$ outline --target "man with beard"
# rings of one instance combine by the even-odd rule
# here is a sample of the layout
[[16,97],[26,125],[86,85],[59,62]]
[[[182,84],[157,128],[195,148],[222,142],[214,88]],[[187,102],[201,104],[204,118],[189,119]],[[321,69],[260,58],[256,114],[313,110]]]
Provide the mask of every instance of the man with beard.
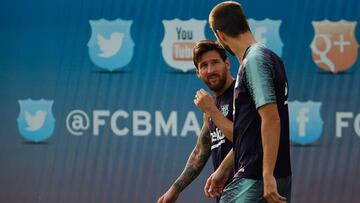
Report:
[[[205,193],[215,197],[218,193],[223,192],[220,202],[228,203],[277,202],[290,202],[291,190],[291,174],[289,140],[288,92],[287,78],[282,60],[273,52],[262,45],[256,42],[251,32],[245,15],[239,3],[232,1],[228,1],[219,4],[213,8],[209,16],[209,23],[211,28],[218,40],[230,53],[235,54],[240,63],[234,91],[234,123],[233,146],[234,161],[224,161],[220,167],[209,177]],[[234,167],[234,179],[223,190],[227,177],[222,171],[222,168]]]
[[[179,195],[201,172],[211,154],[212,156],[214,169],[216,169],[227,155],[232,153],[232,130],[233,132],[232,113],[233,91],[235,83],[233,78],[230,73],[230,62],[223,47],[216,42],[208,40],[202,40],[195,45],[193,51],[193,60],[196,67],[196,75],[216,94],[215,99],[208,93],[204,90],[200,89],[195,96],[194,102],[200,110],[204,111],[204,123],[196,145],[191,154],[182,173],[164,195],[159,198],[158,203],[171,203],[176,201]],[[232,174],[232,167],[227,171]]]

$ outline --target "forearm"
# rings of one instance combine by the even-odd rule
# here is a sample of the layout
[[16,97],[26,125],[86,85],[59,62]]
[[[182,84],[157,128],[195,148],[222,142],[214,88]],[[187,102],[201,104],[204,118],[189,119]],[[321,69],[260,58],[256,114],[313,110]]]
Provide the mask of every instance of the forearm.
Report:
[[[221,131],[229,141],[233,142],[233,122],[232,122],[228,119],[215,107],[216,108],[213,108],[207,112],[210,117],[215,124]],[[231,113],[230,111],[229,113]]]
[[261,130],[262,135],[263,157],[263,176],[266,176],[273,175],[274,170],[277,158],[280,136],[280,120],[277,116],[276,118],[269,120],[267,119],[262,121]]
[[191,154],[183,171],[181,174],[177,179],[172,186],[179,193],[185,189],[200,173],[204,167],[210,155],[211,151],[205,150],[200,150],[199,148],[195,148]]
[[218,170],[220,170],[224,172],[229,171],[231,171],[234,165],[234,158],[233,149],[231,149],[228,153],[227,155],[218,168]]
[[[225,136],[226,138],[232,142],[233,138],[233,123],[228,119],[219,111],[214,102],[212,98],[207,92],[202,89],[198,91],[196,95],[196,99],[194,101],[195,105],[200,109],[206,114],[210,116],[212,120],[215,124]],[[228,112],[231,113],[233,112]]]

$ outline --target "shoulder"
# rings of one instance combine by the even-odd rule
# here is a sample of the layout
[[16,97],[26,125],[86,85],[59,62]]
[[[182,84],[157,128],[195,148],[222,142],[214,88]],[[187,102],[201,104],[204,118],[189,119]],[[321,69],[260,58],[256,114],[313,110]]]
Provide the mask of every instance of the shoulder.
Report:
[[247,63],[244,65],[253,65],[254,62],[266,62],[269,60],[270,60],[272,54],[271,50],[267,49],[263,44],[256,43],[250,47],[250,49],[246,57],[246,59]]
[[272,74],[273,70],[272,71],[273,62],[272,55],[273,53],[263,45],[259,44],[254,44],[249,51],[249,52],[244,62],[245,67],[244,71],[246,77],[250,77],[252,75],[263,75],[263,73],[268,73]]

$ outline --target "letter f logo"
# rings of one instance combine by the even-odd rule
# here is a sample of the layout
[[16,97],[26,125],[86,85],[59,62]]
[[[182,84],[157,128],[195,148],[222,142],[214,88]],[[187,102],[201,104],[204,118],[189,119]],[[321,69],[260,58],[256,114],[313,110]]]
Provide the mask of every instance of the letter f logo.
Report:
[[299,111],[296,120],[298,124],[298,132],[300,137],[304,137],[306,134],[306,125],[309,121],[308,112],[309,114],[309,108],[307,107],[301,107]]
[[304,102],[294,101],[289,103],[290,127],[290,140],[293,142],[304,145],[313,143],[321,137],[323,128],[323,120],[321,119],[320,112],[321,102],[314,102],[310,101]]

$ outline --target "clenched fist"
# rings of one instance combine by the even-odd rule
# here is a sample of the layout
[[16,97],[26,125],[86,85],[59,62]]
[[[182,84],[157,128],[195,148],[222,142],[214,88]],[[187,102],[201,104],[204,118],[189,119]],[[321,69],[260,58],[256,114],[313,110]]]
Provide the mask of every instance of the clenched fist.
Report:
[[195,96],[194,101],[195,105],[202,111],[205,113],[208,113],[214,110],[217,110],[217,108],[214,101],[213,97],[207,92],[203,89],[199,89],[201,90],[198,90]]

